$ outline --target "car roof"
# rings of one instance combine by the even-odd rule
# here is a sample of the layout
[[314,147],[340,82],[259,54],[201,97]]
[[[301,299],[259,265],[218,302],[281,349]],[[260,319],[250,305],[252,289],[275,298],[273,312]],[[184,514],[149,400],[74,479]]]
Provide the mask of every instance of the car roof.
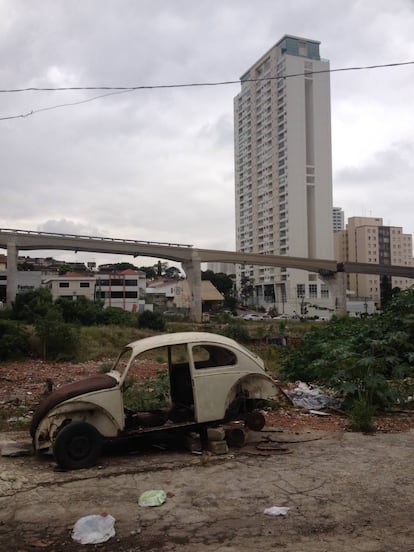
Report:
[[256,360],[260,358],[257,355],[234,340],[225,336],[208,332],[178,332],[172,333],[162,334],[145,338],[129,343],[124,349],[132,349],[134,356],[140,353],[154,348],[190,343],[199,343],[199,342],[225,346],[237,349],[244,354]]

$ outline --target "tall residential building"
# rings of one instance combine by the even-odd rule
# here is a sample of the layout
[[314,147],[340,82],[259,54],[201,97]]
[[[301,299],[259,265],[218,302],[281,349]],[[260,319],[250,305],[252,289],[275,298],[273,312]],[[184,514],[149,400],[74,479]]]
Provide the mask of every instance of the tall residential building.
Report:
[[[412,243],[412,235],[403,233],[402,227],[383,226],[383,218],[365,217],[350,217],[345,230],[335,233],[335,252],[337,260],[341,262],[356,262],[405,266],[414,266]],[[347,286],[353,297],[373,299],[379,308],[381,300],[381,279],[380,275],[347,274]],[[401,277],[391,277],[391,286],[405,289],[414,285],[414,280]]]
[[[315,258],[333,259],[331,130],[329,62],[320,58],[318,41],[286,35],[254,64],[241,78],[241,91],[234,99],[236,231],[236,246],[238,251]],[[281,312],[297,312],[305,301],[327,308],[334,306],[327,287],[317,275],[297,270],[282,268],[241,266],[237,272],[239,290],[246,282],[254,287],[254,301],[256,305],[269,306],[275,305]]]
[[343,230],[344,230],[344,211],[339,207],[333,207],[333,213],[332,211],[333,221],[333,231],[336,232]]

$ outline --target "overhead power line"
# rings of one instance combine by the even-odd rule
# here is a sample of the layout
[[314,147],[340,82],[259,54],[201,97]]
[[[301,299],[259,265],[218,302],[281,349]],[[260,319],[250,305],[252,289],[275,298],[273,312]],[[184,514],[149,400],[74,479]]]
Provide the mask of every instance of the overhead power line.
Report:
[[278,80],[314,74],[331,73],[338,72],[375,69],[408,65],[414,64],[414,61],[402,62],[364,66],[360,66],[332,69],[328,69],[313,71],[309,71],[298,73],[271,77],[271,76],[266,77],[238,80],[193,83],[170,84],[150,85],[118,86],[85,86],[63,87],[33,87],[9,89],[0,89],[0,93],[10,93],[40,91],[95,91],[99,90],[120,91],[130,91],[152,89],[197,87],[220,86],[234,84],[238,84],[241,82],[253,82],[273,80]]
[[0,93],[46,92],[75,91],[108,91],[108,93],[103,94],[82,100],[50,106],[29,111],[30,112],[10,116],[0,117],[0,121],[5,120],[28,117],[36,113],[91,102],[108,96],[143,90],[164,89],[199,87],[206,87],[232,85],[247,82],[256,82],[274,80],[284,80],[290,78],[329,73],[397,67],[400,66],[413,65],[414,61],[392,63],[349,67],[333,69],[326,69],[283,75],[272,76],[223,81],[173,84],[145,85],[123,86],[82,86],[60,87],[36,87],[0,89]]
[[73,102],[68,102],[42,108],[35,109],[25,113],[10,116],[0,117],[0,121],[21,118],[26,118],[37,113],[48,111],[64,107],[74,106],[90,102],[109,96],[117,95],[129,92],[129,90],[120,90],[116,91],[110,92],[89,98]]

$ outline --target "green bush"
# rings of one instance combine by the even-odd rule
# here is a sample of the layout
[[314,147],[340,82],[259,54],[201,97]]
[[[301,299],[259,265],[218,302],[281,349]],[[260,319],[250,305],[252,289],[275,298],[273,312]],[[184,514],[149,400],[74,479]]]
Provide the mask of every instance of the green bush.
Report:
[[147,310],[138,315],[138,328],[146,328],[159,331],[164,331],[166,327],[165,320],[164,316],[158,312],[154,312]]
[[266,369],[274,377],[279,377],[279,372],[282,354],[283,347],[274,345],[268,345],[265,349],[259,352],[260,356],[264,360]]
[[87,326],[99,323],[103,315],[103,302],[94,302],[83,296],[79,296],[74,300],[70,298],[66,298],[62,297],[57,299],[55,302],[55,306],[59,309],[62,314],[63,320],[67,323],[78,323]]
[[376,409],[368,400],[364,399],[357,399],[353,404],[350,412],[351,416],[349,428],[355,431],[360,431],[369,432],[374,430],[374,424],[373,419]]
[[228,324],[223,328],[221,329],[220,333],[223,335],[233,339],[238,342],[243,343],[248,343],[250,340],[250,338],[248,330],[243,322],[239,320],[235,320]]
[[21,324],[14,321],[0,319],[0,360],[5,360],[18,358],[27,354],[29,350],[28,337],[26,330]]
[[283,378],[289,380],[315,381],[332,387],[344,396],[346,408],[352,409],[355,403],[358,416],[365,403],[370,406],[380,408],[388,407],[396,402],[403,403],[404,399],[391,382],[407,376],[412,376],[414,368],[414,289],[400,294],[388,305],[384,314],[360,319],[345,317],[335,317],[326,325],[312,328],[304,337],[301,348],[289,348],[285,350],[280,373]]
[[135,313],[129,312],[117,307],[106,307],[102,312],[99,319],[100,323],[106,325],[111,325],[128,326],[132,327],[136,326],[137,322],[137,314]]
[[80,333],[79,328],[64,322],[61,313],[57,309],[53,308],[47,312],[45,316],[37,318],[35,322],[35,328],[36,334],[40,341],[40,353],[43,359],[62,360],[76,360],[78,356],[80,341]]
[[124,396],[124,403],[127,408],[135,412],[142,411],[148,411],[167,408],[170,402],[170,392],[169,375],[167,371],[158,371],[154,380],[150,380],[143,382],[136,382],[126,389]]
[[13,306],[12,313],[13,318],[30,324],[34,323],[36,318],[44,316],[53,305],[53,299],[50,290],[46,288],[37,288],[37,289],[22,293],[17,294]]

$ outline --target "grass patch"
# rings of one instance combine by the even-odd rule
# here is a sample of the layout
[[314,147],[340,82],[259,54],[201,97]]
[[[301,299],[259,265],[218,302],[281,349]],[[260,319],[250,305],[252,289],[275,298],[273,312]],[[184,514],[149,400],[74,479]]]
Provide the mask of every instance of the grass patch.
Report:
[[268,345],[264,350],[258,351],[258,355],[264,360],[265,364],[266,370],[272,377],[277,378],[279,377],[279,371],[283,354],[282,347],[273,345]]
[[117,326],[90,326],[81,328],[81,344],[79,354],[79,361],[93,360],[97,360],[116,357],[124,346],[129,343],[152,334],[152,332],[127,327]]
[[350,413],[350,424],[349,426],[351,430],[356,431],[371,432],[375,430],[374,421],[374,417],[376,409],[370,402],[363,398],[361,398],[354,401]]
[[27,409],[23,407],[16,408],[2,409],[0,411],[0,431],[14,431],[25,430],[29,428],[31,421],[31,416],[27,417]]

